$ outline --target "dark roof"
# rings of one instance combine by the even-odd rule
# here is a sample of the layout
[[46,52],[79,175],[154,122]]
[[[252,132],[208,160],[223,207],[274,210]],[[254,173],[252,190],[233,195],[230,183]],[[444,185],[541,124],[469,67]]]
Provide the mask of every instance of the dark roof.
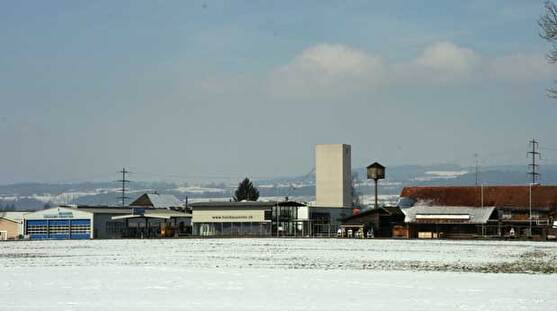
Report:
[[393,206],[395,207],[382,207],[392,215],[399,215],[404,216],[404,214],[401,209],[397,206]]
[[306,206],[306,204],[301,202],[293,201],[281,201],[277,202],[273,202],[279,206],[284,207],[297,207]]
[[377,162],[375,162],[371,164],[366,167],[368,169],[373,167],[384,168],[386,167]]
[[193,209],[198,208],[253,208],[270,208],[274,206],[293,207],[301,206],[305,206],[305,204],[299,202],[293,201],[283,201],[279,202],[273,201],[243,201],[239,202],[233,201],[232,202],[226,201],[210,201],[208,202],[202,202],[192,203],[188,205]]
[[354,215],[351,215],[347,217],[342,220],[343,222],[352,220],[367,216],[373,214],[377,213],[381,215],[389,216],[394,215],[399,215],[403,216],[404,215],[400,209],[401,208],[395,207],[380,207],[378,208],[374,208],[366,210]]
[[[420,201],[428,203],[431,205],[450,206],[469,206],[473,207],[488,206],[493,206],[499,208],[528,208],[530,197],[530,186],[519,186],[459,186],[437,187],[404,187],[400,196],[406,198],[410,198],[416,201]],[[532,207],[549,209],[550,208],[557,208],[557,186],[550,186],[534,185],[532,188]],[[482,202],[482,187],[483,189],[483,205]]]

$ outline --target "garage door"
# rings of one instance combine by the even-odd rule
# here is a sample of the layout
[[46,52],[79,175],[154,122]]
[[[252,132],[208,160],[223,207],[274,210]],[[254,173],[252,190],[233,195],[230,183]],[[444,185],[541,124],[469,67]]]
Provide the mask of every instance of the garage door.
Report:
[[32,239],[89,239],[90,237],[91,224],[89,219],[60,219],[52,220],[26,220],[26,234]]

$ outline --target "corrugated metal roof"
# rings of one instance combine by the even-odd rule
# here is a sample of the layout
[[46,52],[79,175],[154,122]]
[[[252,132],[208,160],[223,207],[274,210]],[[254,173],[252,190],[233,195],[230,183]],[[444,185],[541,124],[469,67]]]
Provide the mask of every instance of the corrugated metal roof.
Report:
[[[461,186],[439,187],[405,187],[402,191],[400,196],[404,198],[410,198],[416,201],[428,202],[432,205],[445,206],[471,206],[475,207],[486,206],[494,206],[498,208],[529,208],[530,188],[528,185],[522,186]],[[547,209],[557,208],[557,186],[552,186],[534,185],[532,188],[532,207],[536,208]]]
[[[493,212],[496,207],[481,207],[457,206],[415,205],[415,206],[402,210],[405,214],[405,223],[412,223],[417,222],[416,216],[421,215],[426,216],[425,219],[420,219],[419,222],[426,223],[435,223],[443,221],[443,218],[450,219],[457,215],[469,215],[468,219],[459,221],[460,223],[477,224],[485,224]],[[444,216],[450,216],[448,217],[442,217]]]
[[2,218],[15,222],[19,222],[23,220],[23,215],[29,212],[0,212],[0,218]]
[[[160,208],[167,209],[179,207],[183,207],[183,203],[179,200],[173,195],[168,194],[146,193],[144,195],[140,196],[137,200],[130,204],[132,206],[151,206],[154,208]],[[144,196],[151,203],[147,205],[138,203]]]
[[88,212],[92,213],[103,214],[122,214],[131,213],[133,209],[129,208],[117,208],[97,207],[77,208],[74,207],[70,209]]

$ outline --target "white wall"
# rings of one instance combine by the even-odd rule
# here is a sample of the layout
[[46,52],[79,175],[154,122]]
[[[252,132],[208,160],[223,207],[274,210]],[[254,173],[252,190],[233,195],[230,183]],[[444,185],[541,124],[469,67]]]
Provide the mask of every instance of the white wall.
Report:
[[351,207],[351,146],[344,144],[324,144],[315,146],[316,202],[316,206],[333,207]]

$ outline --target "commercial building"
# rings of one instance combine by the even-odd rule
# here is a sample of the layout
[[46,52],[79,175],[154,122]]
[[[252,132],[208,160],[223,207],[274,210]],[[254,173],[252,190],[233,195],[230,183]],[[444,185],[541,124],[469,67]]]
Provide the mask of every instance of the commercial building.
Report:
[[63,206],[50,208],[28,213],[23,216],[23,227],[22,232],[25,237],[31,239],[99,239],[122,238],[157,238],[191,234],[191,214],[183,211],[178,200],[156,194],[144,194],[133,202],[139,206],[118,207],[98,206]]
[[[201,202],[191,204],[192,212],[193,235],[200,236],[266,236],[277,235],[281,236],[295,234],[298,230],[298,208],[305,205],[301,203],[292,201],[274,202],[251,201],[233,202],[228,202],[224,201],[218,202]],[[300,226],[299,231],[304,230]]]
[[94,238],[94,213],[84,210],[79,210],[75,208],[58,207],[54,207],[30,213],[24,215],[24,235],[31,239],[90,239]]
[[0,240],[11,240],[16,239],[21,236],[22,236],[23,232],[23,216],[26,212],[0,212]]
[[408,225],[408,234],[410,238],[473,238],[478,237],[489,238],[523,238],[546,239],[551,228],[551,214],[557,210],[557,186],[531,185],[533,186],[479,186],[457,187],[405,187],[402,191],[399,205],[405,214],[405,221]]

